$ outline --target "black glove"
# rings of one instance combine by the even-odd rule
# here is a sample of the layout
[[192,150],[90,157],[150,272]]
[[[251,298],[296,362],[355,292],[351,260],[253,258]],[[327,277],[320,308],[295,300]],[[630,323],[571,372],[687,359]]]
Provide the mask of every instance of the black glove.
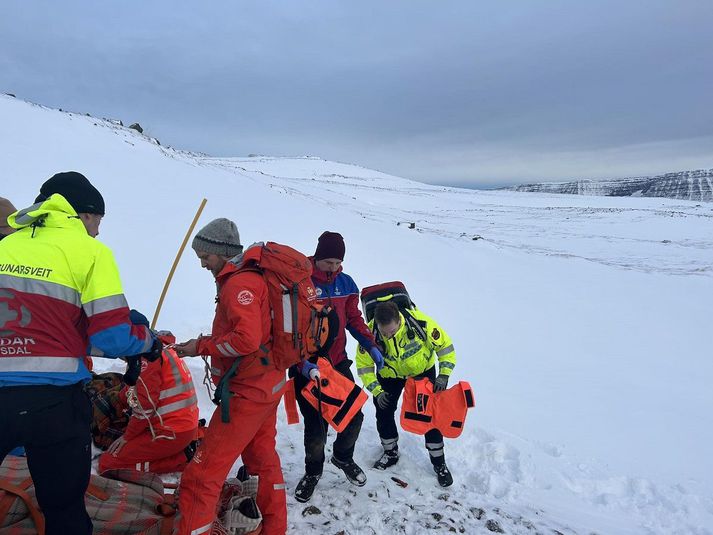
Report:
[[127,385],[131,386],[135,386],[139,377],[141,370],[141,356],[132,356],[130,357],[126,357],[127,367],[126,371],[123,375],[123,380]]
[[439,374],[434,382],[434,386],[433,391],[438,392],[446,390],[448,385],[449,375]]
[[378,408],[382,410],[386,410],[391,402],[391,396],[387,391],[383,391],[376,397],[375,402]]
[[153,362],[160,358],[161,354],[163,350],[163,344],[158,338],[154,338],[154,342],[150,351],[144,354],[139,355],[145,358],[149,362]]

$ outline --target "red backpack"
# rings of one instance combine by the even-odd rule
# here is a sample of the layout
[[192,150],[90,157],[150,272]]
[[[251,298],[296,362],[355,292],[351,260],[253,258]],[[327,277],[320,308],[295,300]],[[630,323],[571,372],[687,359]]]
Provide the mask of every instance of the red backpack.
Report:
[[[274,367],[278,370],[283,371],[300,362],[315,355],[326,356],[338,332],[339,321],[336,311],[330,307],[316,303],[317,295],[311,280],[312,264],[306,256],[291,247],[272,242],[256,244],[247,249],[235,264],[238,272],[255,271],[262,275],[268,288],[268,299],[271,311],[272,327],[269,353]],[[230,397],[229,384],[243,358],[239,356],[220,380],[216,388],[213,401],[221,407],[221,421],[230,423],[229,402]],[[263,363],[270,365],[266,358]]]
[[268,296],[272,317],[272,332],[271,351],[273,364],[279,370],[284,370],[313,355],[326,355],[337,333],[338,319],[336,312],[330,307],[321,305],[316,302],[317,296],[315,288],[311,281],[312,267],[311,261],[303,254],[288,246],[272,242],[254,245],[245,252],[239,269],[260,271],[268,287]]

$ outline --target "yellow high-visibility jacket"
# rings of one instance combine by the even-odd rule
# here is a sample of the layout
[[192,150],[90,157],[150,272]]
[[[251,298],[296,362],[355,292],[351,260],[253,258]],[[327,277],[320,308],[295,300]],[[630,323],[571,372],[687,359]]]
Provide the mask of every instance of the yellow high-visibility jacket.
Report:
[[129,319],[129,309],[123,293],[118,271],[112,252],[106,245],[88,235],[85,226],[67,200],[58,193],[43,201],[13,214],[8,219],[9,224],[19,230],[0,241],[0,387],[39,384],[67,385],[88,379],[90,375],[83,359],[88,355],[111,357],[127,356],[148,352],[153,345],[153,335],[145,326],[133,326]]
[[[420,375],[435,365],[438,358],[439,374],[450,375],[455,366],[456,357],[452,341],[446,332],[430,317],[418,310],[413,309],[406,312],[419,324],[417,328],[404,317],[404,313],[400,313],[400,326],[393,338],[386,340],[377,340],[382,347],[385,365],[378,375],[385,378],[404,378]],[[382,389],[378,382],[374,364],[368,351],[359,345],[356,358],[357,372],[366,389],[376,396],[380,394]],[[374,320],[369,321],[369,327],[373,330]]]

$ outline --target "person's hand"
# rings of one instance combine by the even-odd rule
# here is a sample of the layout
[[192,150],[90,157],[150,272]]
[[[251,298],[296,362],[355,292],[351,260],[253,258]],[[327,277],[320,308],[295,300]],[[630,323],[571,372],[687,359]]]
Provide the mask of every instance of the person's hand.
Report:
[[375,364],[377,373],[383,369],[384,365],[384,358],[381,352],[377,346],[373,346],[369,352],[374,363]]
[[438,392],[446,390],[448,385],[449,376],[444,374],[439,374],[434,382],[434,386],[433,391]]
[[375,402],[379,409],[383,410],[387,409],[391,401],[391,396],[388,392],[382,391],[376,398]]
[[198,339],[191,339],[191,340],[181,343],[175,345],[174,348],[176,352],[179,357],[195,356],[198,355],[198,351],[197,347],[198,343]]
[[156,337],[154,340],[151,350],[147,353],[140,355],[143,357],[149,362],[153,362],[160,358],[161,354],[163,350],[163,343]]
[[130,386],[135,386],[137,382],[140,375],[141,369],[141,356],[130,356],[125,358],[127,365],[126,370],[122,377],[124,383]]
[[320,376],[319,370],[317,365],[309,361],[305,361],[302,368],[301,373],[307,379],[317,380]]
[[109,447],[106,451],[115,457],[119,454],[120,451],[127,442],[127,440],[122,436],[114,441]]

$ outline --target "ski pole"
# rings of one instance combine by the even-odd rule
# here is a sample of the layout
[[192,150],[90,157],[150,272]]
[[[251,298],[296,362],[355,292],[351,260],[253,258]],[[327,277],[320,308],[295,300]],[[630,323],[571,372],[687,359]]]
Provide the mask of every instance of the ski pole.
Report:
[[169,286],[176,269],[191,233],[192,233],[207,201],[208,200],[204,198],[201,203],[187,232],[175,258],[173,264],[166,280],[152,320],[151,325],[151,329],[155,328],[160,311]]

